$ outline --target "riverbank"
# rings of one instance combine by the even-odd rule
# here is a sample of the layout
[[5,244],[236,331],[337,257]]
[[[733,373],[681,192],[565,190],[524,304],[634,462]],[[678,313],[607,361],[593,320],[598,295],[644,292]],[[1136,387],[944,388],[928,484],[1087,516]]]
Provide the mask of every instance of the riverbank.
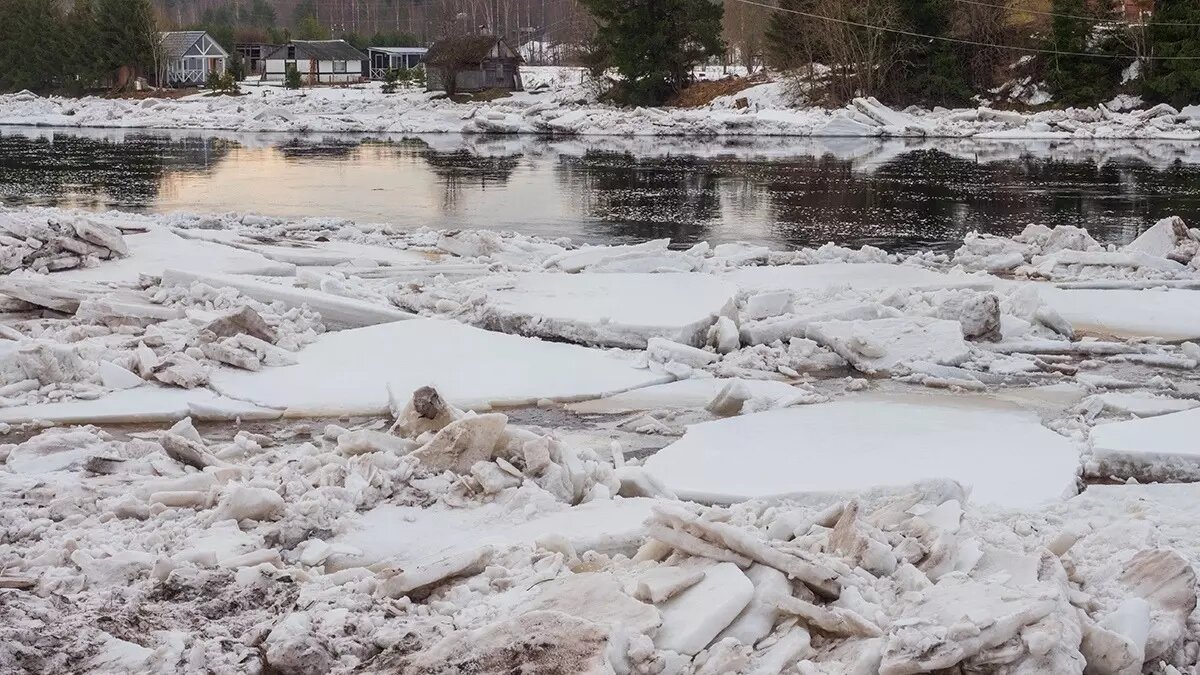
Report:
[[424,133],[732,137],[745,136],[882,137],[935,137],[995,139],[1156,139],[1180,141],[1200,141],[1200,108],[1193,107],[1178,111],[1166,106],[1119,112],[1104,107],[1021,113],[984,108],[895,111],[872,100],[859,99],[842,110],[791,106],[783,83],[775,82],[757,85],[699,108],[619,108],[596,103],[597,90],[580,69],[528,68],[525,91],[489,102],[455,103],[428,92],[409,90],[384,95],[379,84],[291,91],[272,86],[245,86],[248,95],[239,97],[210,97],[200,94],[175,100],[159,99],[41,98],[28,92],[0,96],[0,125],[143,129],[197,129],[259,133],[300,132],[411,134]]
[[1192,442],[1200,408],[1200,231],[1166,218],[1124,246],[1099,244],[1082,228],[1031,226],[1015,238],[971,235],[956,252],[903,255],[834,246],[783,251],[745,244],[579,246],[568,241],[475,230],[403,230],[328,218],[288,219],[252,215],[142,215],[31,208],[0,211],[0,526],[0,667],[19,671],[176,672],[198,662],[215,673],[505,672],[538,663],[549,672],[704,673],[921,672],[949,668],[1075,673],[1118,665],[1175,675],[1195,667],[1198,469]]

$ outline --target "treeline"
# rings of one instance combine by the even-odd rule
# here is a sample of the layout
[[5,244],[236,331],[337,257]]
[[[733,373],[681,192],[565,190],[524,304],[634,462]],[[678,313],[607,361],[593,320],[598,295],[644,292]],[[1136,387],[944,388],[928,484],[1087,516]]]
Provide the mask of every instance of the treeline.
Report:
[[[1121,93],[1142,94],[1147,100],[1186,104],[1200,98],[1200,3],[1195,0],[1158,0],[1152,15],[1126,16],[1124,3],[1110,0],[1052,0],[1047,11],[1030,11],[1014,0],[994,0],[978,3],[955,0],[779,0],[778,9],[771,13],[765,35],[765,55],[768,65],[798,74],[796,81],[810,99],[836,104],[861,95],[875,96],[895,104],[962,105],[1015,79],[1043,82],[1057,104],[1094,105]],[[1165,61],[1162,56],[1196,58]]]
[[52,0],[0,0],[0,64],[0,90],[9,91],[21,90],[79,92],[92,88],[119,85],[139,74],[152,73],[159,67],[160,42],[155,14],[149,0],[75,0],[69,3]]

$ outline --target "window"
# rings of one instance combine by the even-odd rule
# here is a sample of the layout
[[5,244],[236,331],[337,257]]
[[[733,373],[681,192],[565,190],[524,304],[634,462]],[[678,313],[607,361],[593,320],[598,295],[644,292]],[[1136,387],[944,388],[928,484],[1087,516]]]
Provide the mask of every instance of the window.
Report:
[[345,73],[347,70],[347,61],[333,61],[333,73]]

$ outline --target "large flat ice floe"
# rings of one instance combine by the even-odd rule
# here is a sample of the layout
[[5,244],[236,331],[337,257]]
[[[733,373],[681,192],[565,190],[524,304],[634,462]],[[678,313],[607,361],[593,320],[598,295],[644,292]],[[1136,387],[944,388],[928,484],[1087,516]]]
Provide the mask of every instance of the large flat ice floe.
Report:
[[604,501],[569,507],[559,504],[541,505],[540,509],[520,504],[510,507],[492,503],[477,509],[436,511],[414,507],[387,504],[379,506],[344,526],[346,531],[332,541],[355,551],[353,555],[343,554],[335,557],[332,567],[341,569],[355,566],[368,566],[382,561],[402,567],[425,560],[450,557],[486,545],[509,546],[531,546],[543,537],[564,536],[569,544],[581,550],[620,551],[637,546],[643,521],[649,516],[654,499],[631,498]]
[[1011,507],[1029,507],[1073,493],[1080,464],[1078,448],[1068,439],[1044,427],[1037,416],[1016,405],[984,396],[904,395],[871,394],[811,406],[766,412],[691,426],[683,438],[647,460],[646,469],[682,498],[718,502],[802,494],[851,492],[875,486],[901,486],[929,479],[950,478],[970,488],[974,502]]
[[734,286],[708,274],[669,274],[610,273],[606,274],[526,274],[489,283],[482,325],[503,332],[604,346],[645,348],[649,338],[659,337],[694,346],[703,346],[707,332],[719,316],[733,313]]
[[77,399],[22,406],[0,407],[0,422],[13,424],[36,421],[58,424],[142,424],[178,420],[190,416],[203,420],[242,421],[280,418],[283,411],[264,407],[218,395],[207,389],[181,389],[148,384],[135,388],[113,392],[94,400]]
[[164,228],[155,227],[145,232],[126,234],[124,238],[129,249],[128,256],[102,262],[92,267],[79,268],[56,273],[54,277],[76,281],[113,282],[131,283],[137,281],[140,275],[161,275],[165,269],[176,268],[213,273],[248,274],[275,276],[291,275],[296,270],[294,265],[269,259],[253,251],[239,249],[216,243],[184,238]]
[[348,414],[381,414],[389,408],[389,391],[401,401],[421,386],[437,386],[447,399],[462,407],[487,407],[536,403],[540,399],[567,400],[594,397],[665,381],[669,378],[634,368],[618,357],[586,348],[491,332],[443,320],[417,319],[327,334],[298,354],[298,364],[256,372],[224,370],[213,375],[212,387],[224,395],[272,408],[286,409],[288,416],[324,416]]
[[1187,290],[1061,289],[1041,289],[1043,299],[1079,332],[1124,338],[1155,337],[1173,341],[1200,338],[1200,291]]
[[1151,417],[1096,425],[1091,432],[1092,454],[1098,465],[1095,470],[1103,476],[1111,474],[1149,480],[1200,480],[1200,408]]
[[748,292],[785,290],[800,291],[814,291],[844,287],[860,290],[876,290],[889,288],[926,289],[961,288],[990,288],[1000,280],[984,275],[948,274],[920,267],[882,263],[821,263],[819,264],[740,268],[729,273],[723,277]]

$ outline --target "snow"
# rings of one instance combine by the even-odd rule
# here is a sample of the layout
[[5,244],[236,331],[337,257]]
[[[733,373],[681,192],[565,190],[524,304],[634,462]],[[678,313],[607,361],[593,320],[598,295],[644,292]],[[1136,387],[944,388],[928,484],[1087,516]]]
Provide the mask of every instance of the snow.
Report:
[[1043,300],[1071,324],[1077,332],[1122,338],[1155,337],[1173,341],[1200,339],[1200,291],[1174,289],[1160,290],[1052,289],[1048,288],[1041,291]]
[[970,487],[975,502],[1010,507],[1029,507],[1073,493],[1080,457],[1072,442],[1043,427],[1036,416],[1015,405],[984,396],[949,396],[929,394],[891,395],[863,395],[829,403],[767,412],[690,426],[684,438],[668,446],[645,462],[648,471],[682,498],[722,502],[800,494],[848,492],[881,485],[900,487],[927,479],[950,478]]
[[389,406],[389,392],[402,400],[419,387],[434,385],[455,405],[473,408],[523,404],[545,399],[568,400],[599,396],[664,381],[663,377],[631,367],[616,357],[582,347],[547,342],[481,330],[446,321],[430,319],[417,319],[326,334],[297,355],[297,365],[254,372],[223,370],[212,375],[213,388],[221,394],[273,408],[285,409],[287,416],[328,416],[383,413]]
[[660,337],[695,346],[703,346],[706,333],[720,315],[731,313],[735,288],[709,274],[662,274],[611,273],[574,275],[550,274],[526,274],[496,281],[486,292],[484,326],[503,332],[602,346],[644,348],[651,337]]

